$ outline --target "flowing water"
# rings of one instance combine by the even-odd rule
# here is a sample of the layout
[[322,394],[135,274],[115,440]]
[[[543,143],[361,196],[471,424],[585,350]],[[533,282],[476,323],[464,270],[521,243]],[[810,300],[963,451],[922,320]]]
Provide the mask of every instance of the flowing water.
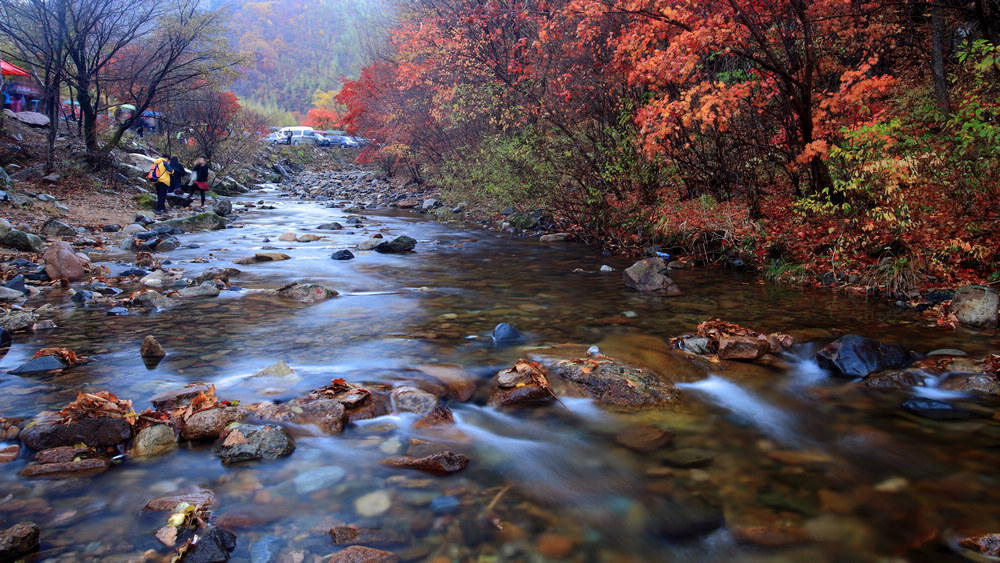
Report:
[[[287,261],[242,266],[232,282],[241,288],[214,298],[188,300],[173,310],[107,318],[104,306],[72,307],[67,295],[57,295],[56,330],[19,336],[0,362],[0,372],[15,368],[43,347],[67,347],[90,360],[55,378],[0,376],[0,414],[25,418],[67,405],[81,391],[109,390],[143,410],[153,395],[194,382],[215,383],[220,398],[247,402],[291,400],[340,377],[353,382],[403,384],[443,365],[477,377],[478,393],[467,403],[450,402],[457,424],[448,432],[411,429],[413,415],[392,415],[351,425],[332,437],[297,429],[295,453],[276,461],[223,466],[207,444],[184,442],[173,452],[150,459],[127,459],[94,477],[56,481],[22,479],[26,457],[4,466],[0,479],[0,516],[3,526],[30,519],[42,528],[42,545],[35,561],[139,561],[146,550],[171,553],[153,537],[168,515],[139,511],[146,500],[198,484],[214,490],[220,498],[212,519],[238,534],[233,560],[263,562],[296,553],[317,562],[336,552],[327,531],[343,524],[402,533],[409,541],[389,548],[408,561],[667,561],[828,561],[949,560],[957,557],[946,545],[953,533],[1000,531],[1000,427],[996,399],[948,394],[947,399],[974,412],[969,421],[939,422],[915,418],[898,407],[911,393],[865,391],[823,372],[813,360],[817,348],[841,332],[855,332],[922,351],[956,347],[976,356],[996,350],[996,335],[930,328],[912,313],[846,294],[763,284],[755,275],[728,271],[683,270],[671,274],[685,295],[667,298],[626,291],[619,272],[630,263],[575,244],[549,246],[496,233],[460,230],[399,211],[371,211],[363,229],[316,232],[319,224],[345,219],[342,211],[264,191],[245,201],[265,200],[277,209],[250,211],[230,230],[185,235],[168,259],[191,274],[273,246],[293,257]],[[677,407],[636,414],[615,413],[582,399],[531,410],[498,410],[487,406],[490,377],[520,358],[585,350],[595,344],[608,356],[639,363],[678,383],[685,399]],[[801,342],[788,355],[751,364],[691,364],[672,351],[665,339],[687,333],[712,316],[760,330],[790,332]],[[381,466],[383,457],[404,452],[411,438],[428,439],[472,458],[468,469],[445,478]],[[355,245],[377,231],[409,235],[420,241],[414,253],[392,256],[363,251],[352,261],[332,261],[331,251]],[[341,296],[310,306],[278,302],[254,290],[281,286],[291,281],[312,281],[336,288]],[[617,446],[614,434],[639,423],[675,433],[673,443],[648,455]],[[680,540],[671,531],[712,512],[714,506],[725,515],[726,526],[693,539]],[[510,322],[525,335],[519,346],[495,347],[489,334],[499,322]],[[740,540],[756,527],[788,530],[780,547],[766,547]],[[137,353],[146,334],[154,334],[169,354],[149,368]],[[294,368],[297,378],[276,381],[247,378],[280,360]],[[276,242],[284,231],[327,235],[316,243]],[[700,458],[695,467],[677,467],[670,456],[695,450]],[[616,268],[614,273],[599,273],[602,263]]]

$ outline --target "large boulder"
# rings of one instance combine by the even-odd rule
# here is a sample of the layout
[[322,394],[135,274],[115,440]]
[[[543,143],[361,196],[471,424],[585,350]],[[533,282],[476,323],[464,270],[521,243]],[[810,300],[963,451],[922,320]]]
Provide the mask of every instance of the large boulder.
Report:
[[580,360],[566,360],[557,362],[549,371],[550,375],[558,376],[570,384],[564,392],[572,396],[589,396],[606,405],[629,411],[664,407],[680,401],[680,392],[673,384],[649,370],[635,367],[610,359],[587,359]]
[[132,427],[125,419],[106,417],[98,418],[85,418],[81,420],[64,424],[61,419],[49,417],[40,417],[35,423],[20,433],[20,438],[26,446],[39,451],[62,446],[70,446],[81,443],[91,447],[117,446],[125,443],[132,438]]
[[26,252],[41,253],[43,250],[43,242],[41,238],[36,235],[27,233],[16,229],[13,229],[0,236],[0,246]]
[[72,282],[82,280],[85,275],[84,261],[77,255],[69,243],[62,241],[56,241],[50,245],[44,256],[45,264],[45,272],[52,280],[65,279]]
[[241,424],[228,427],[219,438],[218,442],[213,450],[214,454],[222,459],[223,464],[230,464],[248,461],[263,460],[272,460],[291,454],[295,448],[295,442],[282,426],[270,425],[259,426]]
[[44,223],[40,230],[42,234],[49,236],[64,237],[74,237],[78,234],[75,229],[69,225],[55,218],[53,218]]
[[221,197],[214,197],[210,205],[211,211],[220,216],[225,217],[232,213],[233,209],[232,203],[229,198]]
[[653,257],[638,261],[624,271],[624,281],[626,286],[641,292],[657,292],[669,295],[680,295],[681,291],[675,283],[665,273],[667,268],[663,258]]
[[901,369],[906,367],[916,358],[899,344],[886,344],[854,334],[848,334],[831,343],[818,352],[816,360],[820,367],[840,376],[849,377],[865,377],[875,372],[887,369]]
[[952,299],[951,310],[961,324],[978,328],[994,328],[998,326],[998,307],[1000,307],[1000,295],[994,288],[978,285],[969,285],[958,290]]
[[212,230],[221,230],[226,228],[225,219],[219,215],[211,211],[192,215],[187,217],[172,219],[154,224],[149,227],[154,230],[157,227],[163,225],[180,229],[185,232]]

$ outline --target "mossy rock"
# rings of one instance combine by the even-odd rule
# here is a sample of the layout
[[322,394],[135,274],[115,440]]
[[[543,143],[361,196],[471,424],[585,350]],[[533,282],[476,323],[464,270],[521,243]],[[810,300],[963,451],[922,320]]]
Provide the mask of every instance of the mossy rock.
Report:
[[154,194],[142,193],[144,194],[139,194],[133,197],[133,199],[138,207],[142,209],[146,209],[151,210],[155,209],[156,205],[156,195]]

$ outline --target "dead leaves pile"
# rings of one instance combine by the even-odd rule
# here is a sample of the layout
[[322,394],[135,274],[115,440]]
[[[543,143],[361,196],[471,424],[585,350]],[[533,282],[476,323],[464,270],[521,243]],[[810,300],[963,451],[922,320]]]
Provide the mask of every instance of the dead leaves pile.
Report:
[[72,402],[58,413],[62,418],[64,423],[74,422],[87,418],[115,418],[127,420],[130,424],[134,424],[138,416],[134,411],[131,400],[121,400],[112,393],[104,391],[93,393],[79,393],[77,399]]

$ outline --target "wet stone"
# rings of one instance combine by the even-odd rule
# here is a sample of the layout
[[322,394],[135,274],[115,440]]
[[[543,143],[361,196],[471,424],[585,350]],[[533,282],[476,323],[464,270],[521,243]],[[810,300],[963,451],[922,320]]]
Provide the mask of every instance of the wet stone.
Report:
[[202,487],[196,487],[191,490],[173,495],[160,497],[147,501],[143,507],[145,511],[161,512],[172,511],[176,509],[177,505],[183,502],[201,508],[211,508],[215,507],[217,502],[216,495],[212,490]]
[[413,424],[413,429],[420,429],[436,427],[446,425],[453,425],[455,421],[451,410],[445,404],[439,404]]
[[393,390],[391,395],[396,407],[396,411],[415,413],[419,415],[424,415],[432,411],[439,403],[438,398],[434,395],[413,387],[400,387]]
[[242,424],[227,428],[219,437],[219,441],[213,450],[214,454],[222,459],[223,464],[233,464],[247,461],[264,460],[272,460],[289,455],[295,450],[295,444],[291,437],[283,427],[270,425],[260,426]]
[[7,561],[32,552],[38,548],[40,536],[40,529],[35,523],[26,521],[17,523],[9,528],[0,531],[0,560]]
[[691,497],[682,499],[665,499],[657,502],[651,511],[655,515],[652,522],[653,532],[670,540],[683,540],[705,535],[725,525],[725,517],[723,511],[717,504],[698,497]]
[[391,498],[388,491],[380,490],[363,495],[354,501],[354,508],[358,515],[365,517],[372,517],[380,515],[386,512],[391,508],[392,504]]
[[3,464],[11,462],[15,460],[19,457],[20,451],[20,446],[15,444],[0,448],[0,464]]
[[431,510],[434,514],[447,514],[455,512],[460,508],[461,504],[460,500],[456,497],[449,495],[445,495],[443,496],[438,496],[432,500],[429,506]]
[[346,475],[346,471],[342,468],[338,466],[331,465],[310,470],[300,474],[293,479],[292,482],[297,492],[301,494],[308,494],[318,490],[328,488],[343,480]]
[[70,446],[82,443],[92,447],[114,446],[128,442],[132,437],[132,429],[128,422],[122,419],[114,418],[86,418],[79,421],[66,424],[56,420],[41,420],[21,433],[21,438],[25,445],[39,451],[61,446]]
[[348,526],[340,526],[332,528],[329,532],[334,545],[341,546],[359,545],[368,546],[383,546],[404,544],[410,541],[408,537],[392,531],[387,530],[367,529]]
[[897,344],[886,344],[854,334],[848,334],[838,339],[821,350],[817,355],[817,362],[821,368],[831,371],[836,375],[850,377],[864,377],[881,370],[906,368],[912,361],[914,357],[904,348]]
[[236,535],[219,527],[214,527],[199,535],[200,538],[183,558],[184,563],[221,563],[229,560],[230,554],[236,547]]
[[185,406],[189,405],[192,399],[201,393],[210,391],[211,386],[203,384],[194,384],[178,390],[170,391],[158,394],[150,400],[154,408],[158,410],[172,409],[181,406]]
[[159,455],[175,448],[177,443],[174,431],[170,426],[163,424],[155,424],[142,429],[135,438],[132,450],[132,455],[142,457]]
[[164,349],[152,335],[147,335],[143,341],[140,350],[140,355],[144,358],[160,358],[165,357],[166,353]]
[[391,241],[387,242],[384,241],[374,247],[374,251],[382,253],[405,253],[413,250],[417,242],[416,240],[410,237],[404,235],[396,238]]
[[920,384],[923,382],[924,377],[914,372],[899,370],[890,370],[884,372],[873,374],[860,381],[859,385],[874,389],[907,389]]
[[449,451],[442,451],[423,458],[416,458],[408,456],[395,456],[384,459],[381,463],[390,467],[399,468],[414,469],[434,474],[447,475],[461,470],[468,466],[469,458],[461,454],[456,454]]
[[492,335],[494,342],[499,344],[515,342],[521,339],[521,333],[509,323],[499,323],[494,329]]
[[244,407],[232,406],[224,406],[197,412],[190,417],[181,431],[181,438],[186,439],[210,439],[218,437],[232,423],[241,421],[247,416],[247,411]]
[[32,376],[36,376],[59,373],[70,366],[56,355],[46,355],[29,361],[8,372],[13,375]]

